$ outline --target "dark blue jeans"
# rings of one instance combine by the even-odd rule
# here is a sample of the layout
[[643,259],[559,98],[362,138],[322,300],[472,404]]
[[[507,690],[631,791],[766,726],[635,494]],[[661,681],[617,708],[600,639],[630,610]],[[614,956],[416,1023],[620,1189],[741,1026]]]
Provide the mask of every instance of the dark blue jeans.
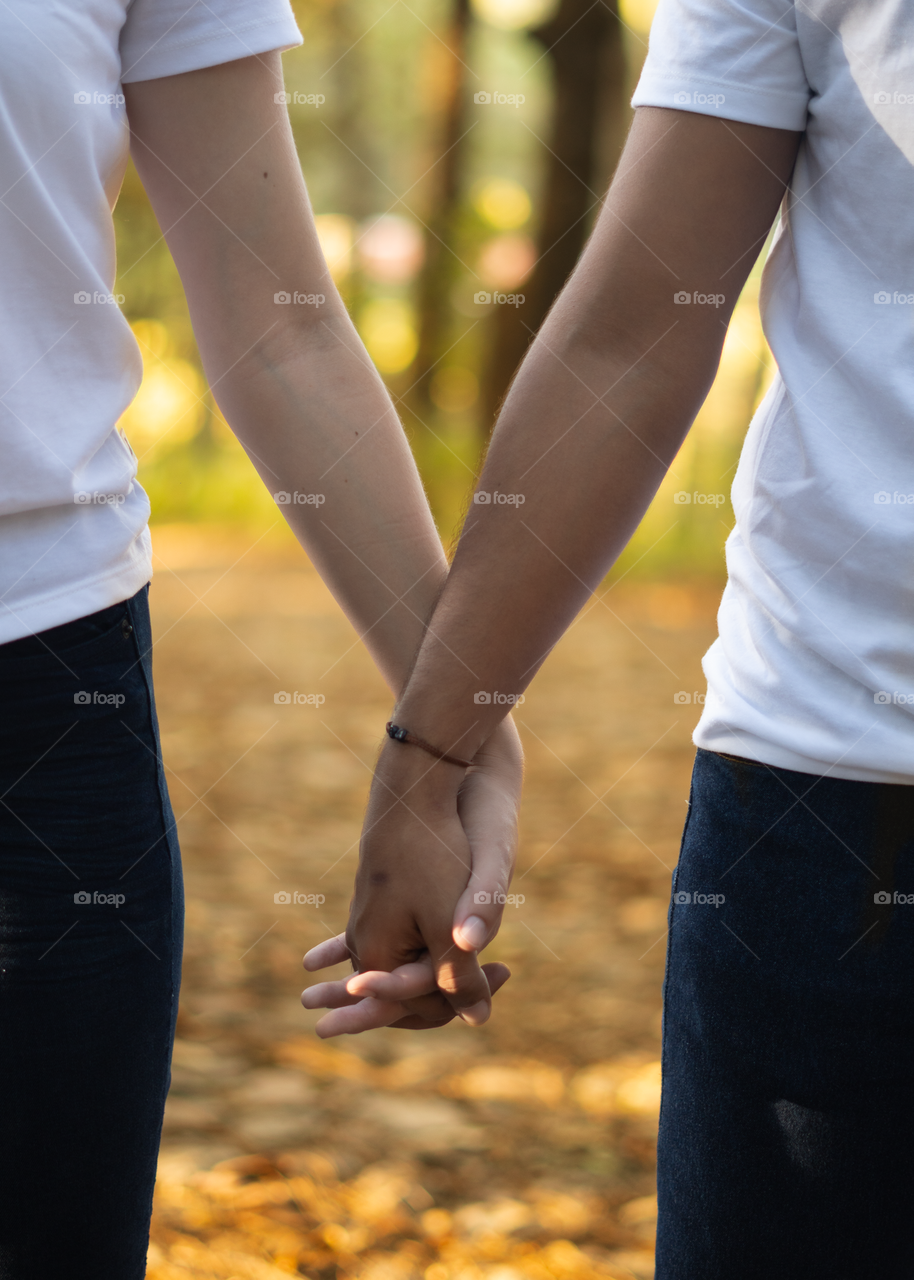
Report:
[[179,851],[161,763],[152,687],[147,588],[133,599],[63,626],[0,647],[0,1279],[14,1280],[139,1280],[144,1275],[150,1210],[178,998],[183,908]]
[[671,909],[664,1021],[664,1082],[659,1145],[659,1215],[657,1280],[898,1280],[914,1275],[914,788],[817,777],[699,751]]

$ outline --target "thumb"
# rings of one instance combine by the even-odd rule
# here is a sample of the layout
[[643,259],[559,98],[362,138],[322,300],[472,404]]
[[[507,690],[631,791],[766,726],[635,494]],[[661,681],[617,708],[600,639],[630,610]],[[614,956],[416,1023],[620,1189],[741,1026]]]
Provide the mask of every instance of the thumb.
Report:
[[453,917],[452,938],[456,947],[465,952],[482,951],[495,936],[500,928],[506,895],[499,890],[482,890],[471,882],[458,901]]
[[461,950],[452,941],[439,955],[430,949],[437,985],[459,1017],[473,1027],[481,1025],[488,1020],[491,1012],[491,992],[486,975],[480,967],[474,950]]

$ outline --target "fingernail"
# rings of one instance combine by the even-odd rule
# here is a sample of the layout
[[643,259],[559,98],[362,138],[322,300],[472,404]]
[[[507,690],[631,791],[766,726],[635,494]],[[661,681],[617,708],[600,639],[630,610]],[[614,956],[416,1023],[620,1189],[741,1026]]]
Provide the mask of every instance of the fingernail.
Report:
[[472,1006],[459,1012],[459,1017],[469,1025],[474,1026],[479,1026],[486,1022],[489,1016],[490,1008],[489,1003],[483,1000]]
[[488,933],[488,929],[484,920],[476,916],[470,916],[459,928],[459,933],[466,943],[475,950],[479,950],[484,944]]

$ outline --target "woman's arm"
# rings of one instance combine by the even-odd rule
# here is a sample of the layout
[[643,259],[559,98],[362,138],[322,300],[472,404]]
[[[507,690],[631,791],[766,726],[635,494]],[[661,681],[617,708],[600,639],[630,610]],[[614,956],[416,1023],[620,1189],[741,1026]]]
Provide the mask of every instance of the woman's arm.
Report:
[[[372,364],[331,279],[321,251],[284,104],[273,99],[283,88],[279,54],[268,54],[188,73],[125,85],[133,157],[180,273],[207,377],[226,419],[248,452],[270,491],[324,495],[322,504],[290,504],[280,508],[369,649],[391,689],[399,691],[448,568],[404,433],[383,382]],[[326,299],[321,303],[275,303],[276,294]]]
[[[323,259],[287,116],[279,55],[271,53],[180,75],[125,85],[133,157],[181,276],[207,376],[222,411],[271,491],[324,496],[321,503],[291,503],[280,508],[396,694],[400,692],[448,569],[408,445],[393,405],[346,312]],[[472,871],[483,882],[501,880],[512,857],[521,756],[512,725],[487,748],[491,764],[469,780],[464,797],[472,827],[486,830],[468,855],[465,839],[445,861],[438,881],[440,926],[451,933],[455,909]],[[474,952],[455,947],[450,941],[468,1007],[490,996]],[[438,996],[424,1006],[439,1021],[452,1012]],[[418,794],[414,809],[420,821],[431,819]],[[310,300],[277,303],[277,293]]]

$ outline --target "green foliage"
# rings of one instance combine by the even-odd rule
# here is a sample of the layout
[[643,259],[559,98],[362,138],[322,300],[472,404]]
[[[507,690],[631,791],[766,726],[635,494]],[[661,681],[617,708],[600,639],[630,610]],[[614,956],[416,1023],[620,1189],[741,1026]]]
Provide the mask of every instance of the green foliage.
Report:
[[[325,0],[296,7],[305,45],[284,55],[287,89],[293,94],[325,96],[324,105],[289,105],[298,150],[316,214],[343,214],[355,229],[366,218],[392,212],[421,224],[428,218],[437,141],[441,41],[448,8],[446,0],[421,0],[391,9],[385,0]],[[464,175],[462,205],[453,234],[453,249],[465,269],[454,294],[449,349],[441,367],[467,382],[478,379],[491,337],[492,312],[473,311],[474,268],[495,230],[479,212],[480,185],[494,177],[517,181],[532,197],[532,214],[521,235],[535,229],[551,97],[546,64],[540,46],[524,31],[503,31],[477,22],[471,42],[472,87],[523,89],[524,107],[480,110],[474,120]],[[151,496],[154,522],[216,521],[265,529],[280,515],[244,453],[215,414],[208,395],[202,412],[193,386],[176,409],[178,429],[162,418],[162,440],[130,438],[141,458],[140,480]],[[204,384],[180,279],[135,171],[130,167],[115,213],[119,269],[117,290],[125,295],[124,313],[142,336],[151,320],[166,337],[155,350],[143,349],[148,376],[171,376],[177,393],[187,382]],[[733,516],[729,506],[676,505],[668,481],[613,574],[722,573],[722,545]],[[456,401],[435,411],[421,427],[404,411],[417,460],[443,539],[450,544],[458,531],[481,459],[481,432],[475,406]],[[696,440],[676,463],[683,476],[676,489],[728,493],[741,438],[760,388],[750,367],[713,431],[696,428]],[[381,285],[360,269],[357,258],[339,287],[358,325],[375,299],[416,306],[415,283]],[[386,377],[395,400],[404,409],[416,373],[410,368]],[[630,41],[633,76],[644,50],[640,40]]]

